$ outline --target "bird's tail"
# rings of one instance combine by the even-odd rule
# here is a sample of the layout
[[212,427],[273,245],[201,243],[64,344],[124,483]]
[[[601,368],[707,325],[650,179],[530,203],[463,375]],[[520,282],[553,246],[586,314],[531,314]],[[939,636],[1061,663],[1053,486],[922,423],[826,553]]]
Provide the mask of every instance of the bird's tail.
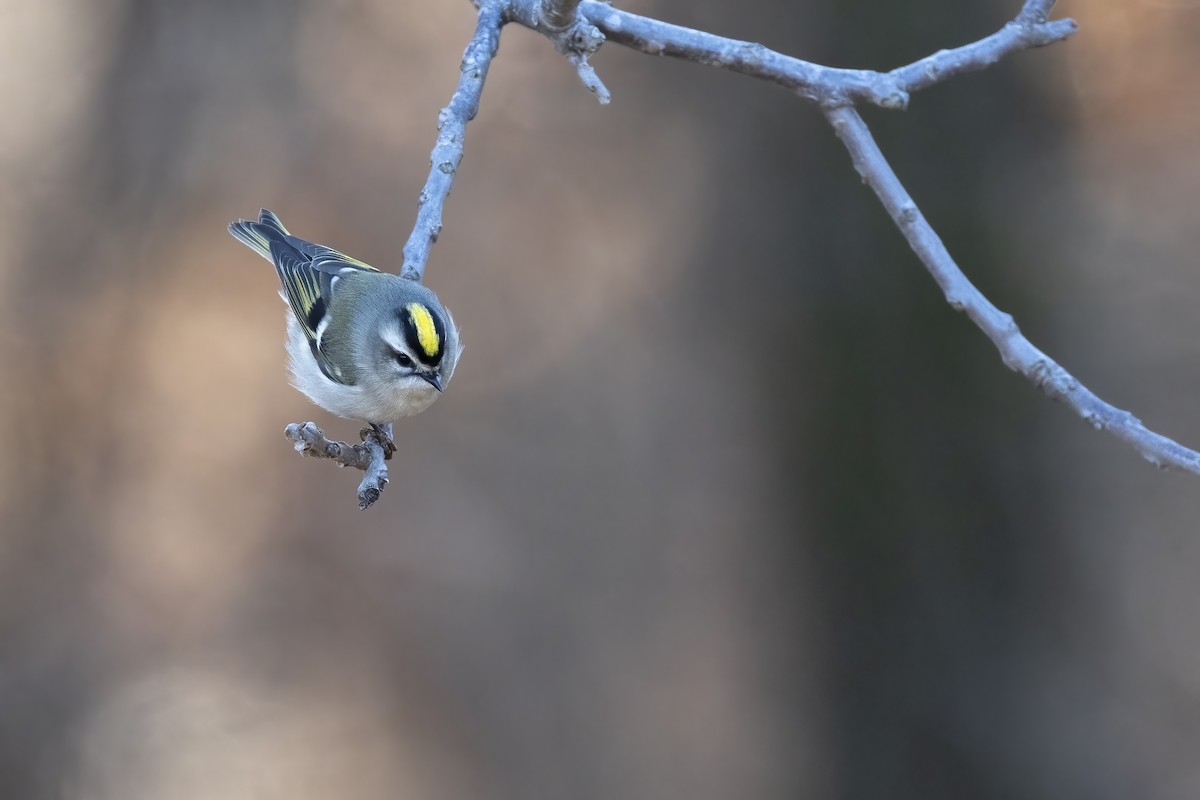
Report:
[[240,219],[229,225],[229,231],[234,237],[269,261],[273,261],[270,251],[271,241],[285,240],[290,235],[277,216],[273,212],[262,208],[257,222]]

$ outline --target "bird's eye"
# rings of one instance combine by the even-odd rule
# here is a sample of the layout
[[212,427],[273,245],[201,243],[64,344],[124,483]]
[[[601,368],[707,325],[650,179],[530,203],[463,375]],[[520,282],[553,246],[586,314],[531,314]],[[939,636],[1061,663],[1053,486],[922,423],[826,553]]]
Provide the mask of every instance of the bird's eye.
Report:
[[411,357],[405,353],[401,352],[397,352],[395,356],[396,361],[401,367],[409,368],[413,366],[413,361]]

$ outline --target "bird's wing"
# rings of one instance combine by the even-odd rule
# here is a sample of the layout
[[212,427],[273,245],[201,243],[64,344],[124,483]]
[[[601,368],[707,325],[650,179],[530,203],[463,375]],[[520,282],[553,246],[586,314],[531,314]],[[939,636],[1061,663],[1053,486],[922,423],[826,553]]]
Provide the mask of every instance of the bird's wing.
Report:
[[351,385],[355,382],[349,364],[340,368],[331,362],[322,346],[323,342],[336,349],[336,343],[323,341],[323,337],[329,325],[328,313],[340,278],[359,271],[380,272],[374,267],[329,247],[304,240],[291,234],[273,212],[263,208],[257,221],[237,220],[229,226],[230,232],[240,241],[274,263],[287,301],[323,374],[334,382]]
[[311,243],[307,243],[309,247],[307,254],[311,257],[313,269],[336,276],[342,275],[349,271],[360,271],[379,272],[380,270],[368,264],[327,246]]
[[276,239],[270,243],[270,253],[277,270],[285,297],[310,347],[312,353],[322,373],[333,382],[348,384],[353,382],[339,368],[328,360],[320,345],[321,336],[328,324],[327,316],[337,276],[322,270],[314,269],[312,262],[286,241]]

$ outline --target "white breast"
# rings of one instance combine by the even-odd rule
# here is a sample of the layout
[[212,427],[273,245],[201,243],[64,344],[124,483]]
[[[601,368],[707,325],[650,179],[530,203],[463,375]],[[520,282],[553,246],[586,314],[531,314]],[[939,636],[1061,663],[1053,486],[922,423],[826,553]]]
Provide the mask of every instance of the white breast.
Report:
[[342,418],[378,423],[389,422],[424,411],[438,398],[439,392],[423,380],[414,379],[400,383],[365,380],[358,385],[349,386],[331,381],[322,373],[313,356],[306,337],[293,315],[289,313],[287,345],[293,385],[320,407]]

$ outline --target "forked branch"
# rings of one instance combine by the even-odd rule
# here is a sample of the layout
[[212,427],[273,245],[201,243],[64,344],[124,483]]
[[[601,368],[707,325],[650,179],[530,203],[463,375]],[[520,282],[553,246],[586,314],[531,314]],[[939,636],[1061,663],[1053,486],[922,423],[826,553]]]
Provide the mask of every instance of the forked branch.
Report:
[[[501,25],[512,21],[545,34],[576,68],[586,87],[605,103],[610,95],[587,60],[606,40],[652,55],[667,56],[728,70],[772,82],[819,106],[850,154],[853,165],[875,193],[954,309],[963,311],[997,347],[1005,364],[1027,377],[1051,397],[1064,403],[1092,426],[1130,444],[1151,463],[1200,473],[1200,454],[1146,428],[1134,416],[1103,401],[1021,334],[1012,317],[996,308],[965,276],[892,170],[855,106],[864,103],[895,110],[907,107],[912,93],[956,76],[989,67],[1013,52],[1060,42],[1077,30],[1073,19],[1049,20],[1054,0],[1026,0],[1016,17],[995,33],[970,44],[939,52],[887,72],[827,67],[773,51],[757,43],[734,40],[626,12],[598,0],[471,0],[479,12],[476,30],[464,53],[458,87],[438,120],[439,135],[431,156],[431,172],[419,200],[417,222],[404,250],[402,276],[421,281],[431,247],[441,231],[443,207],[462,157],[466,126],[477,112],[487,70],[498,48]],[[360,501],[376,498],[387,480],[381,447],[367,435],[362,446],[328,442],[314,424],[288,426],[288,435],[305,453],[363,469],[367,474],[360,489]]]
[[965,276],[890,167],[854,104],[865,103],[898,110],[907,106],[911,93],[958,75],[987,68],[1013,52],[1060,42],[1078,29],[1073,19],[1049,20],[1055,0],[1026,0],[1016,17],[997,32],[971,44],[939,52],[886,73],[825,67],[778,53],[759,44],[733,40],[621,11],[596,0],[581,0],[578,13],[612,41],[652,55],[668,56],[718,67],[776,83],[819,105],[848,151],[856,169],[873,190],[954,309],[964,311],[996,346],[1005,364],[1025,376],[1053,398],[1064,403],[1097,430],[1104,430],[1134,447],[1145,459],[1158,466],[1180,468],[1200,475],[1200,454],[1146,428],[1135,416],[1104,401],[1020,333],[1012,317],[994,306]]

